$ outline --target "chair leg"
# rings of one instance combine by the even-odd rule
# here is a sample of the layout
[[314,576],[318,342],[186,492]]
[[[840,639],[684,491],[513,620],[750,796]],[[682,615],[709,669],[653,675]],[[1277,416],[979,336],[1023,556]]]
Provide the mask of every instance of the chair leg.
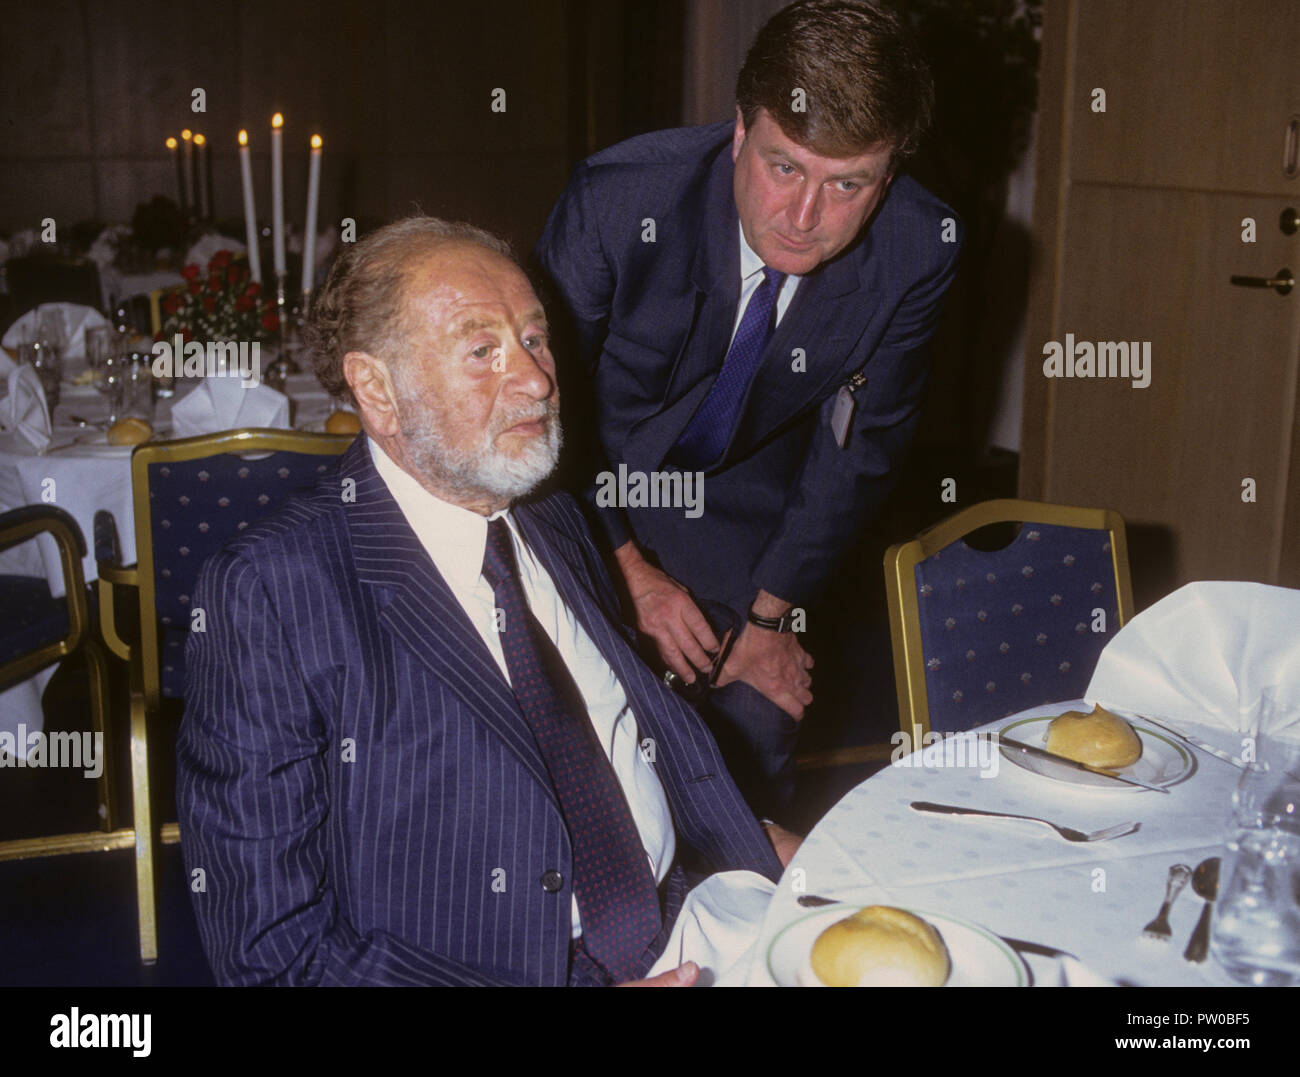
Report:
[[108,687],[108,666],[102,649],[95,640],[87,640],[83,646],[89,681],[92,728],[101,738],[102,768],[97,782],[99,826],[102,831],[111,832],[116,829],[117,821],[115,788],[116,766],[116,740],[112,734],[112,723]]
[[131,701],[131,762],[133,821],[135,837],[138,918],[141,961],[145,964],[156,964],[158,953],[156,909],[155,858],[156,843],[152,821],[152,807],[150,795],[147,727],[144,697],[133,665]]

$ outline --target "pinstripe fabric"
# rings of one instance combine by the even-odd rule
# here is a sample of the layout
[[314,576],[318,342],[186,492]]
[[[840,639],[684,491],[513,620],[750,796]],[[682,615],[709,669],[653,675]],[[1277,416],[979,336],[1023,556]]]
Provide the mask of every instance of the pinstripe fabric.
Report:
[[[204,888],[192,895],[202,940],[218,982],[232,984],[566,984],[569,974],[571,850],[547,772],[505,679],[392,499],[361,438],[341,457],[338,473],[242,534],[205,565],[193,601],[207,611],[207,632],[192,634],[187,655],[187,707],[178,744],[178,801],[187,870],[202,869]],[[711,871],[747,868],[776,879],[780,866],[729,777],[701,721],[642,665],[609,612],[617,608],[603,564],[572,501],[559,494],[515,511],[521,531],[627,691],[643,737],[654,739],[656,764],[677,825],[680,849]],[[680,866],[671,877],[675,916],[682,890]],[[563,885],[549,893],[540,880],[558,870]],[[643,958],[639,970],[649,969],[666,935]],[[351,479],[356,499],[343,499]]]

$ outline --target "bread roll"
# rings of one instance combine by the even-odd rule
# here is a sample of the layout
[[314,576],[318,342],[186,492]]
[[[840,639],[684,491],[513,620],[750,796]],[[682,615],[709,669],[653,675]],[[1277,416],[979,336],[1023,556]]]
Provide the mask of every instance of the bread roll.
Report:
[[345,410],[339,410],[330,414],[325,423],[325,431],[332,434],[351,434],[358,433],[361,429],[361,425],[356,414]]
[[1112,769],[1126,767],[1136,762],[1142,755],[1141,740],[1131,726],[1123,719],[1099,707],[1095,707],[1091,713],[1073,711],[1062,714],[1049,723],[1046,746],[1048,751],[1066,758],[1098,767]]
[[870,906],[834,924],[821,933],[811,949],[811,965],[818,978],[828,986],[943,986],[951,973],[951,962],[947,948],[937,930],[927,922],[901,909],[885,906]]
[[150,424],[139,418],[129,417],[118,421],[107,431],[107,439],[109,444],[118,445],[136,445],[147,441],[152,435],[152,428]]

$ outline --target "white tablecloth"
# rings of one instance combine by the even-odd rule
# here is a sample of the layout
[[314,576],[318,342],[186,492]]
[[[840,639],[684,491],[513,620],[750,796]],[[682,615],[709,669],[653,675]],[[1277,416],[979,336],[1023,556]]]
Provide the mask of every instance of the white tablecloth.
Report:
[[[72,379],[86,369],[84,363],[69,362],[59,404],[54,413],[54,435],[50,448],[40,456],[0,450],[0,512],[24,505],[50,503],[42,494],[52,489],[55,504],[75,517],[89,548],[82,567],[87,581],[97,578],[93,549],[93,517],[98,510],[109,510],[116,522],[124,564],[134,564],[136,556],[130,473],[131,446],[108,446],[103,431],[76,425],[68,417],[76,415],[94,422],[106,418],[106,399],[92,387],[72,385]],[[0,572],[45,576],[53,594],[60,597],[64,592],[56,544],[46,535],[38,540],[0,555]],[[309,370],[291,377],[285,390],[296,405],[295,428],[321,430],[330,408],[329,398]],[[162,437],[169,433],[171,404],[191,391],[198,381],[180,380],[175,397],[158,399],[154,427]]]
[[[1236,768],[1191,748],[1196,769],[1168,793],[1086,790],[1032,774],[1002,758],[995,778],[981,778],[977,769],[890,766],[848,793],[811,833],[784,874],[767,914],[750,979],[751,985],[774,985],[766,966],[769,946],[783,928],[810,911],[796,904],[799,891],[864,904],[887,904],[934,911],[974,923],[1001,935],[1049,945],[1075,954],[1086,967],[1105,979],[1143,985],[1194,986],[1232,984],[1211,958],[1197,966],[1181,958],[1203,905],[1188,886],[1169,915],[1174,939],[1165,944],[1143,938],[1142,930],[1161,907],[1169,866],[1181,862],[1193,867],[1208,856],[1223,855],[1232,795],[1240,774]],[[922,814],[907,806],[913,799],[1038,816],[1086,831],[1134,819],[1141,822],[1138,832],[1100,843],[1070,844],[1038,824]],[[1240,751],[1240,737],[1225,730],[1188,726],[1187,731],[1222,749]],[[1056,961],[1030,958],[1036,982],[1057,982]],[[1016,718],[1061,713],[1069,704],[1027,710]],[[998,729],[1014,717],[982,728]]]

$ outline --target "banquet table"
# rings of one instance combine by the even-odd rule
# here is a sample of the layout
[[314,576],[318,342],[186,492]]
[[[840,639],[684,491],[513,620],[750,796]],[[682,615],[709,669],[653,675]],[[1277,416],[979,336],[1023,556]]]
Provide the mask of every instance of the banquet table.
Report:
[[[1181,957],[1204,903],[1187,887],[1169,914],[1174,937],[1166,943],[1142,937],[1163,901],[1169,867],[1180,862],[1194,868],[1205,857],[1223,855],[1226,883],[1228,820],[1239,769],[1168,737],[1187,754],[1189,773],[1163,793],[1134,789],[1089,789],[1030,772],[998,755],[995,776],[986,777],[974,766],[890,765],[848,793],[816,826],[787,868],[766,914],[748,983],[772,987],[781,948],[800,935],[797,922],[820,914],[796,903],[803,892],[845,901],[853,905],[886,904],[959,919],[999,935],[1053,946],[1077,956],[1083,969],[1101,981],[1146,986],[1232,985],[1212,957],[1192,965]],[[1136,820],[1138,831],[1103,842],[1073,845],[1037,823],[924,814],[909,808],[914,800],[1042,817],[1083,831]],[[1233,754],[1242,750],[1239,733],[1188,723],[1184,731]],[[979,733],[997,730],[1022,719],[1045,718],[1082,705],[1082,701],[1068,701],[1026,711],[979,728]],[[1060,986],[1066,966],[1053,958],[1027,957],[1035,984]]]
[[[99,423],[107,417],[107,400],[90,385],[78,385],[75,380],[87,370],[84,360],[67,360],[59,405],[53,410],[53,438],[45,453],[37,455],[17,451],[9,445],[0,449],[0,512],[24,505],[46,503],[45,491],[53,490],[54,504],[70,513],[81,528],[89,549],[82,568],[87,582],[98,578],[93,552],[93,517],[98,510],[109,510],[116,523],[124,564],[134,563],[136,556],[130,470],[132,447],[107,445],[104,429],[73,423],[71,415]],[[56,598],[64,593],[56,545],[47,535],[0,555],[0,572],[44,576]],[[289,376],[285,391],[292,401],[294,429],[321,431],[330,409],[330,400],[308,366],[302,373]],[[173,397],[157,399],[154,426],[157,437],[166,438],[170,432],[171,406],[199,385],[199,379],[178,379]],[[271,358],[263,354],[264,371]]]

